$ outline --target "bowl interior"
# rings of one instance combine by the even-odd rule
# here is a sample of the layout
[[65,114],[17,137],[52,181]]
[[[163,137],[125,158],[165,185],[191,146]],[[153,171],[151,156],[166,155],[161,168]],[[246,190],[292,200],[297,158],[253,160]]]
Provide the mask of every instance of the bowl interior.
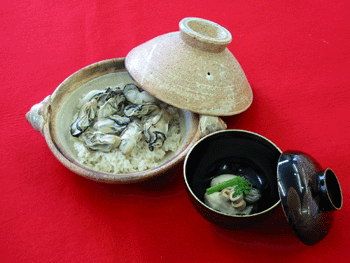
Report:
[[195,198],[199,202],[204,206],[208,206],[204,202],[204,194],[206,190],[210,185],[210,181],[215,177],[221,174],[234,174],[248,177],[252,184],[262,190],[262,198],[259,200],[257,213],[263,212],[273,206],[279,201],[279,197],[277,183],[277,167],[278,159],[282,152],[271,142],[259,135],[245,131],[233,130],[227,130],[214,133],[199,141],[192,149],[186,158],[184,170],[185,174],[185,180],[190,192]]

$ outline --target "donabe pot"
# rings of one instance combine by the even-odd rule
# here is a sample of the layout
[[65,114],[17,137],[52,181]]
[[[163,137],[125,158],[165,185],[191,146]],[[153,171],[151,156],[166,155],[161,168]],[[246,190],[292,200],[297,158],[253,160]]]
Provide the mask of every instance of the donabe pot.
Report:
[[97,181],[109,183],[124,183],[139,182],[160,175],[164,173],[184,159],[188,151],[201,136],[199,122],[200,116],[192,112],[180,109],[181,117],[180,123],[182,134],[182,139],[180,147],[175,153],[164,158],[161,164],[154,168],[138,172],[126,174],[121,173],[117,174],[107,173],[92,169],[80,163],[77,157],[78,153],[73,146],[74,143],[69,128],[77,111],[77,105],[82,96],[90,91],[99,87],[105,88],[109,86],[113,87],[121,83],[129,83],[133,81],[125,68],[124,62],[124,58],[116,58],[95,63],[84,68],[71,75],[59,85],[52,95],[47,96],[41,103],[35,104],[26,115],[28,122],[32,124],[34,128],[42,133],[50,149],[57,159],[65,166],[72,171],[84,177]]
[[[198,139],[216,130],[225,129],[226,125],[220,118],[211,116],[229,116],[243,112],[251,105],[253,98],[252,90],[241,67],[236,59],[226,47],[233,40],[230,32],[216,23],[200,18],[189,17],[180,21],[179,26],[180,31],[165,34],[148,41],[133,49],[127,54],[126,58],[120,58],[98,62],[80,70],[69,77],[49,96],[40,103],[33,106],[26,116],[27,120],[32,124],[34,128],[43,134],[49,147],[58,160],[71,170],[83,176],[94,180],[112,183],[125,183],[142,181],[164,173],[176,164],[183,160],[188,151]],[[69,136],[68,129],[75,113],[74,107],[88,90],[92,90],[94,85],[114,85],[118,78],[123,82],[133,82],[159,100],[177,108],[181,109],[181,121],[182,139],[180,147],[177,152],[165,158],[162,163],[155,168],[130,174],[112,174],[90,169],[77,161],[77,153]]]

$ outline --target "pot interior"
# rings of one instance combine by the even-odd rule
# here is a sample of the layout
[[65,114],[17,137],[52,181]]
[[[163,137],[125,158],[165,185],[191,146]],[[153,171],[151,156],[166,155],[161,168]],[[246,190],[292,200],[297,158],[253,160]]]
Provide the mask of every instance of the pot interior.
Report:
[[[50,134],[56,146],[59,150],[67,159],[86,170],[91,170],[78,162],[78,153],[73,144],[78,140],[70,134],[70,126],[76,118],[80,108],[79,102],[85,95],[92,90],[104,90],[108,87],[112,88],[118,86],[122,88],[129,83],[134,83],[131,77],[124,67],[124,59],[117,59],[97,63],[82,69],[71,76],[62,83],[52,96],[52,113],[50,119]],[[180,146],[177,151],[166,155],[161,161],[162,164],[176,155],[187,147],[186,143],[189,139],[194,137],[194,126],[198,125],[197,116],[190,112],[183,110],[179,110],[180,118],[181,137]]]

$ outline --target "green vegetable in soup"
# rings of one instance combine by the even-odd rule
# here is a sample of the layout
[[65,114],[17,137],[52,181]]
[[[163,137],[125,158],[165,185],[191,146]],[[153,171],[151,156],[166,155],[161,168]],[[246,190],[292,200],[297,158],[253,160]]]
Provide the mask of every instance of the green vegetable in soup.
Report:
[[249,182],[238,176],[234,178],[229,180],[228,180],[216,185],[206,189],[207,194],[209,195],[222,190],[228,187],[230,187],[234,186],[234,188],[235,192],[234,197],[238,196],[244,193],[244,194],[248,194],[252,187],[252,184]]

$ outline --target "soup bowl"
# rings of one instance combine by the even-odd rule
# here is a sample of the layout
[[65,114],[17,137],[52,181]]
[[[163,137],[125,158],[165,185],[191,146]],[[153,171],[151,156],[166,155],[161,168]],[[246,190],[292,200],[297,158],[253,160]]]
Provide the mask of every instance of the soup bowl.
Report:
[[[277,179],[277,175],[276,171],[279,158],[282,152],[277,146],[267,139],[255,133],[239,130],[226,130],[212,133],[198,141],[189,152],[185,159],[184,166],[184,178],[187,192],[192,203],[196,209],[204,218],[213,223],[223,227],[236,229],[249,228],[257,226],[271,217],[277,210],[281,203],[278,191]],[[246,215],[231,215],[215,210],[206,203],[204,197],[212,179],[223,174],[233,174],[246,177],[255,186],[261,191],[261,198],[258,202],[257,210],[254,213]]]

